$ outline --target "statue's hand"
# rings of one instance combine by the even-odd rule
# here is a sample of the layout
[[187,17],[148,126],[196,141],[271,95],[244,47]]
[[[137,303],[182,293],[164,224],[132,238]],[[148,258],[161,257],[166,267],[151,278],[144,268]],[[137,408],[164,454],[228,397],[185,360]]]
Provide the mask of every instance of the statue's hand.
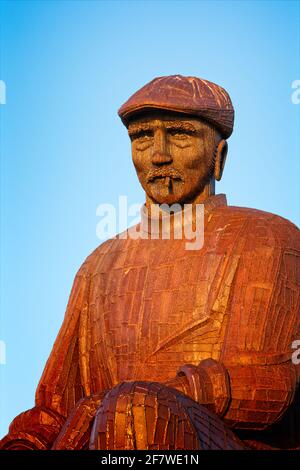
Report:
[[164,385],[173,389],[175,389],[186,395],[190,397],[192,396],[192,390],[191,390],[188,378],[183,374],[178,374],[173,378],[171,379],[166,382],[164,382]]
[[88,397],[86,397],[78,401],[72,411],[60,432],[52,447],[52,450],[59,450],[66,449],[64,450],[88,449],[91,429],[96,412],[108,390]]
[[[230,387],[229,376],[227,371],[223,364],[219,363],[212,359],[207,359],[200,362],[198,366],[187,364],[181,367],[177,372],[177,376],[174,380],[175,387],[170,382],[170,386],[179,389],[184,384],[185,390],[182,389],[181,391],[194,399],[198,403],[204,405],[218,415],[221,416],[225,413],[228,407],[230,399]],[[178,382],[179,387],[175,386]]]

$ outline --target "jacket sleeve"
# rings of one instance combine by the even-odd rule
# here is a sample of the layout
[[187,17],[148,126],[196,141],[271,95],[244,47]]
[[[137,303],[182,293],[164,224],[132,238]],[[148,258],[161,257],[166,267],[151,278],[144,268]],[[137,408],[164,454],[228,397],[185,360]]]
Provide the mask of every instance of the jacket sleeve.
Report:
[[198,402],[206,405],[219,415],[231,428],[262,430],[279,421],[292,403],[299,383],[300,367],[293,359],[292,342],[300,339],[300,241],[299,230],[289,222],[276,216],[273,226],[266,226],[262,220],[252,224],[252,235],[244,251],[240,255],[238,267],[230,289],[230,297],[227,310],[227,324],[219,360],[208,359],[197,365],[184,365],[179,371],[179,375],[183,375],[188,379],[192,395]]
[[79,359],[80,321],[88,304],[89,275],[86,261],[76,275],[68,303],[64,320],[41,378],[36,392],[35,407],[22,413],[14,419],[10,426],[8,435],[4,437],[0,443],[0,449],[49,449],[59,433],[70,411],[85,394],[82,379],[83,373]]

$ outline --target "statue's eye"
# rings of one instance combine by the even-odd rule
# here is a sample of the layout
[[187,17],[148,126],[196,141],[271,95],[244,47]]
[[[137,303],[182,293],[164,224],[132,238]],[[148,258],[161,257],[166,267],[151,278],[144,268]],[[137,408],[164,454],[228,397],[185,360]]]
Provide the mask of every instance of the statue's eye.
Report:
[[143,130],[138,132],[130,134],[131,141],[138,141],[136,142],[141,143],[148,142],[153,136],[153,131],[149,130]]
[[169,134],[177,140],[184,140],[188,139],[191,135],[192,133],[186,130],[176,129],[170,129],[168,132]]

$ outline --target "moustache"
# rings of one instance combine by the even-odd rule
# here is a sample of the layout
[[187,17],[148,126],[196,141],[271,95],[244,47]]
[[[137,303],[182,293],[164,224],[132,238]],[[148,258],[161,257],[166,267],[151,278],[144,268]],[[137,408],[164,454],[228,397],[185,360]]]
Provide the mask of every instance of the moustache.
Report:
[[177,180],[183,180],[183,179],[180,173],[176,170],[172,168],[159,168],[161,169],[157,169],[151,170],[149,171],[146,177],[147,182],[151,182],[157,178],[169,178]]

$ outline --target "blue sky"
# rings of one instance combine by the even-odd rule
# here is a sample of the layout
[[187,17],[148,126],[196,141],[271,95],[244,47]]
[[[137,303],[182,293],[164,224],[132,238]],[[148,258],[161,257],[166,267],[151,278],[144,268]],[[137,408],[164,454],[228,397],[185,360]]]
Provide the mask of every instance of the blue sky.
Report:
[[103,202],[117,204],[119,195],[127,195],[131,203],[144,201],[131,161],[129,141],[125,129],[117,115],[118,108],[133,92],[156,76],[173,74],[194,75],[213,81],[225,87],[230,94],[236,110],[235,130],[229,141],[229,153],[223,179],[217,186],[217,192],[226,192],[229,204],[257,208],[279,214],[300,225],[299,150],[300,105],[292,104],[292,82],[300,78],[300,3],[296,1],[61,1],[27,1],[1,2],[1,78],[6,84],[6,104],[1,106],[1,338],[6,344],[6,365],[0,365],[1,389],[1,435],[6,433],[9,422],[19,413],[33,406],[35,389],[63,317],[73,278],[82,261],[100,243],[96,236],[96,207]]

